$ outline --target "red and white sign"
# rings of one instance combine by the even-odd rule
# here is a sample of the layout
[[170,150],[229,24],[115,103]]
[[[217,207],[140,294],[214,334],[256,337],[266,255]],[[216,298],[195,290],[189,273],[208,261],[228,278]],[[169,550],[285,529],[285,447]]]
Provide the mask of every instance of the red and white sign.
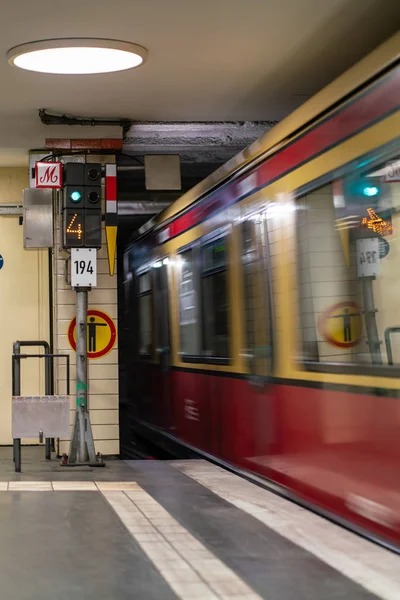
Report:
[[[117,335],[115,323],[111,317],[104,312],[96,309],[89,309],[87,315],[87,350],[89,359],[98,359],[103,357],[109,353],[115,346]],[[68,340],[71,347],[76,353],[76,317],[70,323],[68,329]]]
[[37,162],[35,166],[36,182],[36,188],[62,188],[62,163],[58,162]]
[[106,208],[106,214],[112,213],[117,214],[117,169],[116,164],[106,164],[105,177],[105,186]]

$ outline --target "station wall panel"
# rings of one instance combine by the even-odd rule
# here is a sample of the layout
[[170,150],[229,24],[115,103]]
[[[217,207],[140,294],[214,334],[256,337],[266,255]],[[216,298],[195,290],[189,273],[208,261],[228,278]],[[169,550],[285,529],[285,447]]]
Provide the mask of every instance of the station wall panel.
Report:
[[[0,310],[2,317],[0,344],[0,445],[12,444],[11,411],[12,383],[11,364],[12,346],[16,340],[49,340],[49,297],[48,250],[25,250],[23,246],[23,228],[19,223],[18,216],[0,216],[0,254],[4,261],[0,273]],[[22,204],[22,189],[29,187],[29,176],[27,168],[0,168],[0,204]],[[43,361],[30,359],[22,362],[21,377],[21,394],[32,395],[44,393]],[[39,440],[23,440],[23,443],[34,443]],[[35,353],[37,349],[30,349],[30,353]]]
[[[65,320],[69,323],[75,316],[75,304],[69,304],[67,305],[58,305],[58,318],[61,320]],[[116,321],[117,317],[117,305],[109,305],[106,312],[112,319]]]

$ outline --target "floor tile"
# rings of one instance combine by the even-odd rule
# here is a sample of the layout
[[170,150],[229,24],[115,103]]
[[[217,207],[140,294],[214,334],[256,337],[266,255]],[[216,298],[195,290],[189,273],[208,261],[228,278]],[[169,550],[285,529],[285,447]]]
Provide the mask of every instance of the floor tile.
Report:
[[52,486],[54,491],[93,491],[97,492],[98,490],[94,482],[88,481],[53,481]]
[[133,482],[125,481],[116,482],[104,481],[96,481],[95,483],[100,491],[107,490],[121,491],[122,490],[134,490],[138,488],[137,483]]
[[10,481],[8,487],[8,491],[53,491],[51,482],[42,481]]

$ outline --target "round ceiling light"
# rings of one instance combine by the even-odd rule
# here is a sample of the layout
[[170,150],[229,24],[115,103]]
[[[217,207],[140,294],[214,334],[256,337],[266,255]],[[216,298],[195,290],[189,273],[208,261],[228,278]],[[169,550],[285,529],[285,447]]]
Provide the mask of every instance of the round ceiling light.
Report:
[[107,73],[131,69],[139,66],[145,61],[147,54],[147,49],[129,42],[91,38],[67,38],[32,42],[17,46],[9,50],[7,57],[10,64],[23,69],[42,73],[75,75]]

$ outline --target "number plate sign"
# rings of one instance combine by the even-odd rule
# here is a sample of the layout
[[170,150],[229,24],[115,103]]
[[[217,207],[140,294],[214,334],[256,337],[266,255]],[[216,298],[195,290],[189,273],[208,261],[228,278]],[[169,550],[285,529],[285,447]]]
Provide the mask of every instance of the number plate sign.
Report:
[[397,161],[387,164],[384,170],[384,180],[386,183],[399,182],[400,180],[400,161]]
[[97,287],[97,250],[95,249],[71,248],[71,287]]
[[366,238],[357,240],[357,276],[361,278],[366,277],[373,277],[378,275],[380,270],[380,238]]

